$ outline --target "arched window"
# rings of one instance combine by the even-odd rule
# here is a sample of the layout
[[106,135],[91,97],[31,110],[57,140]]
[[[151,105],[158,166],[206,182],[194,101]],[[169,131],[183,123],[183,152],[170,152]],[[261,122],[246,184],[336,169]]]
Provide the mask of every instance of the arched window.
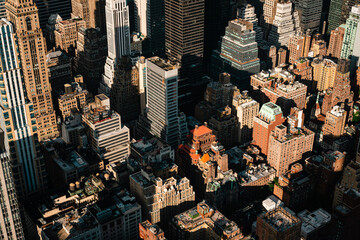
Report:
[[27,30],[29,31],[32,30],[31,21],[31,20],[28,16],[26,19]]

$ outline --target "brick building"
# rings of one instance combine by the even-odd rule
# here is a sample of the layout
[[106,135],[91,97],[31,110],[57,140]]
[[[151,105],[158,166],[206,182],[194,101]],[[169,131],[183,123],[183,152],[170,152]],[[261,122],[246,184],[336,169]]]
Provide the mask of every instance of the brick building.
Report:
[[291,164],[302,159],[304,154],[308,153],[312,151],[314,142],[315,134],[311,131],[305,128],[301,129],[297,128],[289,128],[282,125],[277,125],[270,135],[269,141],[268,160],[269,165],[276,169],[277,173],[277,176],[281,176],[282,174],[286,173],[289,168]]
[[254,118],[253,139],[253,144],[258,146],[263,154],[267,155],[268,151],[269,137],[272,130],[274,130],[277,125],[284,123],[285,119],[282,114],[281,108],[277,105],[270,102],[263,105],[260,110],[259,115]]
[[301,219],[297,218],[295,214],[287,209],[280,207],[278,207],[273,210],[269,212],[264,213],[257,217],[256,228],[256,234],[259,240],[267,240],[271,239],[278,240],[300,240],[301,224]]

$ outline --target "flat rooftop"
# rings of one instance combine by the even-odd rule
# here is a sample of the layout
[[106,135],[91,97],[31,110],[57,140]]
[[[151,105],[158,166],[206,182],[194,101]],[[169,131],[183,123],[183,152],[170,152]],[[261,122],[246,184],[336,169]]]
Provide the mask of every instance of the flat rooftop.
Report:
[[152,62],[152,63],[166,71],[174,70],[179,68],[179,66],[175,64],[170,63],[170,61],[165,61],[164,59],[154,56],[156,57],[147,58],[148,61]]

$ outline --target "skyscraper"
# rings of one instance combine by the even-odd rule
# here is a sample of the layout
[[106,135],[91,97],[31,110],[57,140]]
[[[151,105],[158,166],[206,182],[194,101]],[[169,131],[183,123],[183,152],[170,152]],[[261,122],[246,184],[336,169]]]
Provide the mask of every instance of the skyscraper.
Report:
[[284,123],[285,119],[282,114],[281,108],[277,105],[271,102],[268,102],[263,105],[260,110],[259,115],[254,118],[253,137],[253,143],[258,146],[263,154],[267,155],[268,151],[269,137],[272,130],[274,130],[277,125]]
[[355,67],[357,67],[359,63],[360,53],[360,5],[356,5],[358,6],[353,6],[349,17],[346,21],[345,30],[341,52],[341,58],[346,59],[351,59],[351,69],[355,71]]
[[85,126],[89,141],[90,147],[95,151],[99,158],[109,164],[116,163],[120,161],[124,161],[129,156],[130,152],[129,139],[130,141],[129,129],[121,123],[121,115],[110,109],[110,99],[103,94],[95,95],[95,102],[89,103],[82,116],[83,122]]
[[238,141],[241,145],[251,141],[253,128],[254,124],[254,118],[258,114],[259,110],[259,103],[254,100],[249,96],[247,91],[243,91],[241,94],[239,90],[238,92],[234,93],[233,101],[232,106],[233,104],[233,113],[236,115],[238,124]]
[[238,17],[253,24],[253,29],[256,33],[256,40],[257,42],[261,42],[263,39],[263,33],[262,29],[258,24],[258,18],[256,17],[255,8],[255,7],[250,4],[245,4],[238,8]]
[[192,102],[195,97],[191,95],[194,91],[196,85],[197,87],[201,79],[203,68],[202,69],[204,45],[204,16],[205,0],[165,0],[165,48],[166,56],[172,61],[176,61],[180,63],[181,67],[179,70],[179,104],[188,104]]
[[311,64],[313,68],[313,90],[323,91],[326,90],[331,87],[334,87],[337,64],[333,61],[330,59],[315,58]]
[[185,115],[183,113],[179,113],[178,106],[178,66],[170,64],[158,57],[153,57],[148,59],[147,60],[147,70],[146,81],[147,87],[146,91],[147,103],[146,120],[148,124],[142,124],[141,128],[147,128],[145,130],[153,135],[158,137],[167,144],[176,147],[188,132]]
[[338,25],[344,24],[349,16],[350,11],[351,13],[351,8],[357,4],[359,4],[360,2],[359,0],[331,0],[329,13],[328,22],[328,33],[340,26]]
[[29,99],[33,104],[33,113],[36,118],[37,128],[37,133],[40,141],[58,136],[58,130],[55,112],[53,106],[51,88],[49,81],[48,71],[46,63],[46,43],[39,25],[38,9],[32,0],[19,1],[15,0],[10,0],[6,2],[6,7],[8,16],[8,20],[12,22],[16,31],[17,40],[19,48],[21,64],[23,71],[25,90]]
[[342,25],[333,30],[331,30],[329,44],[327,52],[328,57],[329,56],[334,57],[339,59],[340,57],[343,40],[345,32],[345,25]]
[[12,24],[6,20],[2,20],[0,23],[1,32],[0,33],[1,40],[0,45],[3,47],[0,49],[1,61],[1,75],[2,81],[0,86],[1,90],[1,107],[0,114],[6,134],[10,149],[9,148],[12,171],[14,174],[14,181],[18,195],[21,198],[45,189],[47,184],[44,159],[41,153],[37,137],[38,133],[37,122],[35,111],[35,107],[28,99],[28,95],[24,88],[25,80],[24,82],[23,74],[19,60],[19,53]]
[[297,127],[286,127],[282,124],[275,127],[275,128],[271,133],[269,139],[267,159],[268,162],[271,167],[275,168],[276,172],[276,176],[280,176],[286,172],[291,164],[302,159],[303,154],[311,152],[313,148],[315,133],[305,128],[301,129]]
[[[71,0],[33,0],[33,1],[38,9],[38,12],[39,16],[38,16],[41,28],[44,29],[50,16],[53,14],[58,14],[64,19],[69,19],[72,10],[71,5]],[[25,2],[31,2],[26,0]]]
[[[5,134],[1,128],[0,130],[0,180],[1,190],[0,199],[1,203],[0,210],[0,239],[13,239],[20,240],[25,239],[24,236],[20,216],[20,212],[18,206],[18,202],[16,196],[15,188],[10,163],[8,152],[5,145],[7,141],[5,139]],[[3,123],[0,124],[3,125]]]
[[295,10],[299,11],[300,19],[300,26],[303,32],[309,30],[313,32],[319,31],[321,17],[323,1],[321,0],[294,0]]
[[0,0],[0,19],[5,18],[6,18],[6,13],[5,4],[5,0]]
[[106,16],[107,40],[108,48],[108,56],[106,60],[103,78],[102,84],[101,82],[100,86],[99,91],[108,95],[114,80],[115,66],[118,60],[123,56],[130,55],[131,50],[130,45],[130,31],[129,12],[129,8],[127,5],[125,0],[106,0],[106,4],[105,8]]
[[165,11],[164,0],[135,0],[135,4],[134,9],[135,13],[135,27],[136,31],[144,35],[148,40],[150,52],[153,56],[163,56],[165,53]]
[[214,51],[212,55],[211,69],[210,72],[214,79],[222,72],[228,72],[231,76],[233,83],[241,88],[248,88],[249,81],[247,81],[250,75],[260,72],[260,61],[258,57],[258,51],[257,44],[255,40],[256,34],[253,28],[253,24],[242,19],[236,19],[229,22],[228,26],[226,29],[225,36],[223,36],[219,45],[219,49]]
[[269,34],[268,39],[269,43],[278,47],[283,46],[288,46],[290,36],[300,31],[299,20],[298,12],[292,10],[292,2],[280,2],[276,4],[276,13],[273,19],[272,25]]
[[95,28],[99,27],[102,33],[106,33],[105,20],[105,0],[71,0],[71,4],[72,8],[71,18],[82,18],[86,23],[86,28]]

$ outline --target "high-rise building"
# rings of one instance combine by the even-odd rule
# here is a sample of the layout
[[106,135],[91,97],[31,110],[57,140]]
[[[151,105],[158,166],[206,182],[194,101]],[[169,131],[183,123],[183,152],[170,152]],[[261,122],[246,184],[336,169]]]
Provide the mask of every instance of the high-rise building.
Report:
[[331,57],[334,57],[340,59],[340,57],[342,46],[344,36],[345,32],[345,25],[342,25],[333,30],[331,30],[329,44],[327,51],[327,55]]
[[101,31],[98,29],[93,29],[80,28],[78,32],[77,44],[76,48],[74,64],[75,72],[82,75],[88,90],[94,94],[97,93],[102,76],[104,72],[104,65],[106,60],[107,50],[107,45],[106,36],[102,35]]
[[296,107],[300,109],[304,109],[306,105],[307,86],[295,80],[295,76],[289,72],[280,68],[277,68],[273,70],[269,70],[269,72],[263,72],[251,76],[252,80],[251,79],[252,90],[258,94],[256,96],[260,103],[263,104],[269,101],[280,106],[284,114],[289,115],[291,107]]
[[327,112],[326,115],[325,122],[322,128],[323,144],[322,144],[324,147],[331,146],[334,141],[342,136],[345,130],[345,125],[346,121],[347,113],[344,109],[337,105],[333,107],[331,111]]
[[277,105],[271,102],[268,102],[263,105],[260,110],[259,115],[254,118],[253,137],[253,144],[257,145],[260,149],[263,154],[268,155],[268,149],[270,133],[274,130],[277,125],[284,123],[285,119],[283,117],[281,108]]
[[[47,186],[45,163],[39,147],[38,136],[38,130],[39,121],[35,112],[35,107],[32,102],[28,101],[28,95],[24,88],[26,81],[23,77],[27,76],[22,71],[19,59],[19,47],[17,44],[12,24],[4,19],[0,23],[1,33],[1,46],[4,47],[0,49],[1,55],[1,74],[3,79],[1,104],[2,106],[1,113],[1,117],[4,121],[7,139],[10,147],[10,157],[12,169],[16,189],[20,198],[24,198],[32,194],[44,190]],[[9,52],[4,50],[9,48]]]
[[46,61],[48,69],[49,77],[49,81],[51,85],[52,89],[56,90],[55,91],[55,96],[57,91],[62,90],[64,85],[72,80],[72,73],[71,58],[61,50],[57,50],[59,51],[48,51],[46,57]]
[[252,99],[249,95],[247,91],[243,91],[241,94],[239,91],[234,94],[232,103],[233,111],[234,115],[237,117],[237,121],[238,133],[237,132],[238,139],[237,139],[240,144],[244,144],[251,141],[254,123],[254,117],[258,115],[259,109],[259,103]]
[[338,104],[343,104],[344,109],[347,111],[347,121],[352,119],[353,108],[354,100],[354,93],[351,89],[350,81],[350,69],[349,60],[340,59],[336,70],[334,83],[335,81],[334,87],[326,90],[325,93],[321,109],[321,114],[326,115],[328,111],[331,111],[334,106]]
[[328,33],[340,26],[341,24],[345,24],[349,16],[350,11],[351,13],[351,8],[357,4],[360,4],[360,0],[331,0],[328,21]]
[[120,161],[124,161],[129,156],[130,152],[129,140],[130,138],[129,133],[129,129],[121,123],[121,118],[119,114],[111,110],[110,109],[110,99],[103,94],[95,95],[95,102],[89,104],[86,108],[82,117],[89,140],[90,147],[97,153],[100,158],[108,163],[115,163]]
[[286,172],[291,164],[302,159],[304,154],[311,152],[313,148],[315,133],[305,128],[302,129],[289,127],[289,128],[282,125],[278,125],[271,133],[269,138],[268,155],[267,153],[268,159],[267,160],[270,166],[276,169],[277,176],[280,176]]
[[242,88],[248,88],[249,76],[260,71],[260,61],[258,57],[258,51],[257,44],[255,40],[256,34],[253,28],[253,24],[241,19],[236,19],[231,21],[230,20],[224,35],[219,43],[219,49],[214,51],[213,50],[210,74],[215,78],[222,72],[226,72],[230,74],[234,84]]
[[149,1],[145,0],[135,0],[134,11],[135,24],[135,28],[136,32],[138,32],[142,34],[146,37],[147,36],[148,24],[148,7],[151,7],[149,3],[151,3]]
[[283,46],[288,46],[289,41],[289,37],[300,31],[299,20],[299,16],[297,11],[292,11],[292,2],[280,2],[276,4],[276,13],[273,20],[270,32],[268,38],[269,43],[278,47]]
[[145,218],[149,219],[153,223],[157,223],[162,224],[165,228],[167,223],[171,220],[171,217],[193,206],[195,202],[195,193],[191,184],[190,186],[190,181],[185,177],[176,179],[172,177],[166,179],[158,178],[151,174],[143,170],[131,175],[130,176],[130,191],[137,199],[142,206]]
[[304,56],[305,39],[303,35],[299,33],[290,37],[289,42],[288,48],[289,50],[289,63],[293,64],[297,60]]
[[105,12],[105,0],[71,0],[72,9],[71,18],[79,18],[83,19],[86,23],[86,28],[100,28],[102,34],[106,33]]
[[283,202],[285,206],[293,210],[298,210],[306,208],[308,206],[313,186],[313,182],[310,177],[308,173],[304,171],[302,166],[300,163],[296,163],[290,167],[290,169],[283,174],[279,176],[278,180],[278,184],[274,185],[274,189],[273,194],[277,197]]
[[133,65],[129,57],[124,57],[119,60],[115,71],[114,82],[111,89],[110,96],[112,109],[119,113],[122,117],[123,122],[127,122],[138,119],[140,112],[140,103],[139,80],[139,71],[136,66]]
[[165,54],[170,61],[175,61],[180,63],[181,67],[179,70],[179,92],[178,90],[179,103],[186,108],[190,104],[195,101],[195,98],[199,98],[199,92],[203,91],[200,86],[203,69],[204,39],[204,26],[205,4],[205,0],[165,0]]
[[130,55],[131,50],[130,45],[130,30],[129,11],[129,7],[125,0],[106,0],[106,4],[105,8],[106,14],[107,41],[108,49],[108,54],[104,68],[104,73],[102,81],[100,85],[99,92],[109,95],[112,84],[113,84],[116,64],[123,56]]
[[135,0],[134,12],[135,24],[135,30],[145,36],[149,44],[149,49],[152,56],[159,56],[163,57],[165,53],[165,6],[163,0]]
[[227,106],[231,106],[232,98],[233,94],[236,89],[236,87],[230,83],[230,74],[226,73],[221,73],[218,81],[211,81],[207,86],[204,96],[204,101],[199,102],[195,107],[195,118],[201,122],[205,122],[209,120],[211,116],[216,115],[217,109],[224,108]]
[[7,17],[6,12],[5,4],[5,0],[0,0],[0,19],[5,18]]
[[287,51],[284,47],[280,47],[277,53],[278,57],[277,58],[277,66],[282,67],[284,67],[286,65],[287,61]]
[[265,37],[267,37],[268,33],[271,28],[271,26],[273,23],[276,13],[277,6],[278,2],[278,0],[265,0],[263,7],[263,20],[262,24],[264,28],[265,26]]
[[237,173],[234,173],[228,166],[228,155],[225,151],[225,149],[219,142],[215,141],[216,137],[211,129],[208,128],[206,123],[202,126],[195,126],[195,129],[191,130],[188,136],[185,144],[181,144],[178,148],[177,155],[177,159],[179,166],[194,185],[193,185],[198,197],[207,201],[217,207],[222,208],[230,204],[233,204],[238,201],[239,193],[239,186],[236,181],[237,177]]
[[[6,136],[3,130],[0,127],[0,178],[1,190],[0,200],[2,203],[0,209],[0,239],[14,239],[20,240],[25,239],[22,227],[19,208],[14,184],[14,180],[12,170],[11,172],[10,157],[8,151]],[[5,124],[2,122],[1,127]],[[4,24],[1,21],[0,24]]]
[[315,58],[311,64],[313,68],[313,80],[312,89],[314,90],[323,91],[328,89],[329,88],[334,87],[335,81],[335,77],[336,73],[337,65],[335,62],[330,59],[324,58],[326,59],[320,58]]
[[217,109],[216,114],[209,119],[209,127],[211,128],[218,139],[225,147],[229,147],[234,146],[237,141],[237,121],[236,117],[232,114],[232,109],[228,106],[225,107]]
[[55,46],[59,48],[68,53],[74,53],[76,47],[76,43],[78,39],[78,32],[81,27],[86,27],[86,23],[84,20],[80,19],[68,19],[70,20],[65,20],[61,21],[57,24],[58,28],[54,31],[55,39]]
[[34,4],[35,3],[38,10],[40,26],[40,28],[44,29],[50,16],[53,14],[58,14],[64,19],[69,19],[71,16],[71,10],[72,12],[71,4],[71,0],[34,0]]
[[309,30],[312,32],[317,32],[319,31],[322,11],[323,1],[319,0],[314,1],[312,0],[294,0],[293,2],[295,6],[295,10],[299,12],[300,18],[300,26],[303,32]]
[[43,31],[44,31],[44,36],[46,39],[47,45],[47,49],[49,50],[54,48],[55,46],[55,35],[54,33],[55,31],[58,27],[58,23],[63,20],[59,14],[51,14],[47,22],[46,26]]
[[40,141],[58,136],[58,130],[55,112],[53,108],[51,88],[49,81],[48,71],[46,63],[46,43],[39,25],[38,12],[33,0],[29,0],[20,2],[14,0],[6,1],[6,7],[9,21],[13,23],[16,30],[18,44],[19,48],[21,64],[23,71],[24,80],[27,96],[33,104],[33,113],[36,117],[37,129],[37,133]]
[[58,98],[59,107],[59,111],[60,109],[62,115],[62,119],[65,120],[67,116],[68,117],[71,116],[72,111],[75,110],[79,112],[86,106],[86,102],[88,93],[88,91],[82,88],[78,83],[74,82],[70,84],[68,83],[64,85],[65,93]]
[[266,240],[270,239],[279,240],[296,240],[300,239],[301,225],[301,221],[291,210],[280,207],[274,208],[274,210],[264,213],[257,217],[256,230],[256,234],[259,240]]
[[175,147],[183,140],[188,132],[186,120],[184,114],[179,112],[178,107],[178,66],[170,64],[158,57],[147,58],[146,87],[147,109],[145,122],[141,122],[139,127],[144,128],[146,132],[158,137],[164,142]]
[[256,33],[256,40],[257,42],[261,42],[263,39],[263,33],[262,29],[258,24],[258,18],[256,17],[255,8],[255,7],[250,4],[245,4],[238,8],[238,10],[237,17],[242,19],[253,24],[253,29]]
[[358,67],[359,63],[360,53],[360,3],[359,5],[353,6],[350,13],[349,17],[346,21],[345,27],[345,31],[343,41],[341,52],[341,58],[346,59],[351,59],[350,67],[353,71],[354,70]]

